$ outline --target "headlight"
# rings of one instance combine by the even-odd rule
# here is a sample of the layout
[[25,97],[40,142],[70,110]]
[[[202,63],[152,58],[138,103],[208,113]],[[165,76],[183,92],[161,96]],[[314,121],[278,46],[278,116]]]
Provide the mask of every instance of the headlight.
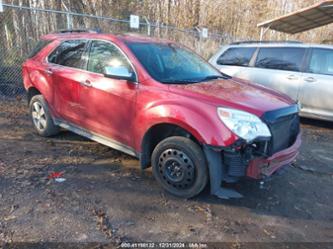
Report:
[[222,122],[232,131],[238,136],[244,139],[248,142],[253,140],[258,137],[271,137],[271,133],[266,124],[261,121],[258,117],[252,114],[243,111],[232,109],[219,107],[217,110],[218,115]]

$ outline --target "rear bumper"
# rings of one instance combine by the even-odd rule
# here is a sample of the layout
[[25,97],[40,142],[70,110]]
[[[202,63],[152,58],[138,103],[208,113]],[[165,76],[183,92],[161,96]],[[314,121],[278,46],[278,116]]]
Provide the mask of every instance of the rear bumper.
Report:
[[246,175],[251,178],[258,179],[272,175],[275,172],[282,167],[288,165],[294,161],[298,155],[301,144],[301,133],[299,133],[293,145],[286,149],[278,152],[268,158],[257,158],[250,160],[249,164],[246,171]]

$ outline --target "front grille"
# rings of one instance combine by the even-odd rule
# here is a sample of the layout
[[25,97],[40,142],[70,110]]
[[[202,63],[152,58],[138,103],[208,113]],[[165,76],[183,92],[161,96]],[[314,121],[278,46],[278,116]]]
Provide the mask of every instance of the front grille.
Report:
[[281,109],[276,111],[272,111],[267,113],[263,116],[264,121],[267,123],[272,135],[271,140],[269,144],[269,155],[273,155],[275,153],[285,149],[293,145],[296,140],[300,130],[298,111],[297,106],[293,106]]

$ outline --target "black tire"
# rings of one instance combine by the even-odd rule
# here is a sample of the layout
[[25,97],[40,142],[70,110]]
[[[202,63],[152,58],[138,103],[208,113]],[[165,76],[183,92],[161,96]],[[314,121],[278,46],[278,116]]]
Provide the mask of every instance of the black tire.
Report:
[[[29,106],[29,111],[32,122],[35,129],[40,136],[46,137],[50,136],[55,135],[60,132],[59,131],[59,127],[54,124],[51,114],[50,114],[48,106],[43,96],[41,95],[34,95],[30,101]],[[36,106],[40,106],[42,108],[43,112],[40,111],[37,115],[37,110]],[[39,124],[37,120],[39,118]],[[39,117],[37,118],[36,115]],[[40,121],[43,120],[43,122]]]
[[196,196],[204,189],[207,184],[208,178],[208,172],[207,165],[204,154],[199,145],[198,145],[187,137],[174,136],[162,140],[155,148],[152,154],[152,160],[153,174],[158,183],[168,192],[176,196],[184,198],[190,198]]

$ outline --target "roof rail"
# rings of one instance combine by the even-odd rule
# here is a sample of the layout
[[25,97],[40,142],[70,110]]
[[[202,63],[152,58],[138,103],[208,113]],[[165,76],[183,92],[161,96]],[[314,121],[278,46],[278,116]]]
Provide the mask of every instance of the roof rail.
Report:
[[95,29],[66,29],[57,31],[54,33],[102,33],[101,29],[97,28]]
[[284,43],[299,44],[303,42],[297,41],[239,41],[237,42],[233,42],[229,44],[231,45],[248,44],[255,44],[257,43],[262,44],[279,43]]

